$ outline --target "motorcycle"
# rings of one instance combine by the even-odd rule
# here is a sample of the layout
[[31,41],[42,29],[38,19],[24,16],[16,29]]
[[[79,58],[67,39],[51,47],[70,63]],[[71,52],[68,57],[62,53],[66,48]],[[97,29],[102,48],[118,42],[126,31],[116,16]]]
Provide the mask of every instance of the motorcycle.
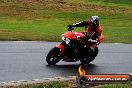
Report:
[[75,28],[70,28],[68,29],[72,29],[72,31],[68,31],[61,36],[62,42],[59,44],[58,44],[50,50],[48,54],[47,53],[46,61],[48,64],[49,65],[54,65],[60,61],[61,60],[67,62],[75,62],[80,61],[82,65],[83,64],[88,64],[92,61],[94,60],[98,53],[98,47],[95,48],[93,53],[92,51],[91,53],[91,48],[90,50],[89,45],[92,43],[88,42],[87,43],[88,37],[86,35],[80,32],[73,32],[73,29]]

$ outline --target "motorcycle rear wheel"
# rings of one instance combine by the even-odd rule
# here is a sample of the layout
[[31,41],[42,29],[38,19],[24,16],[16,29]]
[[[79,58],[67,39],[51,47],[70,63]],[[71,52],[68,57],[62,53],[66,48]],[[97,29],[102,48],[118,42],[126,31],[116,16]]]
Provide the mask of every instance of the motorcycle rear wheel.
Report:
[[60,49],[56,47],[55,47],[51,49],[47,55],[46,60],[46,61],[48,64],[49,65],[54,65],[60,61],[61,60]]
[[98,54],[99,50],[98,47],[95,47],[95,51],[94,52],[90,52],[91,56],[90,54],[88,58],[86,58],[86,60],[80,60],[81,64],[88,64],[93,61]]

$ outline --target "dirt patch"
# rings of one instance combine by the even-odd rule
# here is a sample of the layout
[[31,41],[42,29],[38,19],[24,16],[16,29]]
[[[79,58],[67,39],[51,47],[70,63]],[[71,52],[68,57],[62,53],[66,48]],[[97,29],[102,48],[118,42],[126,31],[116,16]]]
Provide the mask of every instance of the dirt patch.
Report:
[[[26,18],[33,17],[36,15],[34,14],[40,15],[38,14],[43,14],[43,11],[62,11],[66,12],[66,11],[70,12],[77,11],[89,11],[100,12],[117,13],[130,14],[128,13],[132,14],[132,9],[130,8],[121,8],[110,6],[102,6],[94,4],[86,3],[88,4],[78,3],[70,3],[63,0],[59,1],[61,0],[1,0],[0,3],[0,15],[3,16],[18,16]],[[38,12],[35,11],[40,11]]]

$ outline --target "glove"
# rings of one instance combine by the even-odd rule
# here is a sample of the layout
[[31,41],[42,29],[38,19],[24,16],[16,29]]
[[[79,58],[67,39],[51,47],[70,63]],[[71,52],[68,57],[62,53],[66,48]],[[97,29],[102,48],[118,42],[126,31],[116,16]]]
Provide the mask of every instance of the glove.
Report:
[[68,31],[72,31],[74,29],[73,25],[68,25]]

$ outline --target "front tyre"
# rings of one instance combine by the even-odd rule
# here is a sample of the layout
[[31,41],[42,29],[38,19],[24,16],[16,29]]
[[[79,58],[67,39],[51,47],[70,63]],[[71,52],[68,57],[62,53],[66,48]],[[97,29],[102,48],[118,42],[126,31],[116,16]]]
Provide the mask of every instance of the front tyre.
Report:
[[56,47],[55,47],[51,49],[47,55],[46,60],[46,61],[48,64],[49,65],[54,65],[60,61],[61,60],[60,49]]

